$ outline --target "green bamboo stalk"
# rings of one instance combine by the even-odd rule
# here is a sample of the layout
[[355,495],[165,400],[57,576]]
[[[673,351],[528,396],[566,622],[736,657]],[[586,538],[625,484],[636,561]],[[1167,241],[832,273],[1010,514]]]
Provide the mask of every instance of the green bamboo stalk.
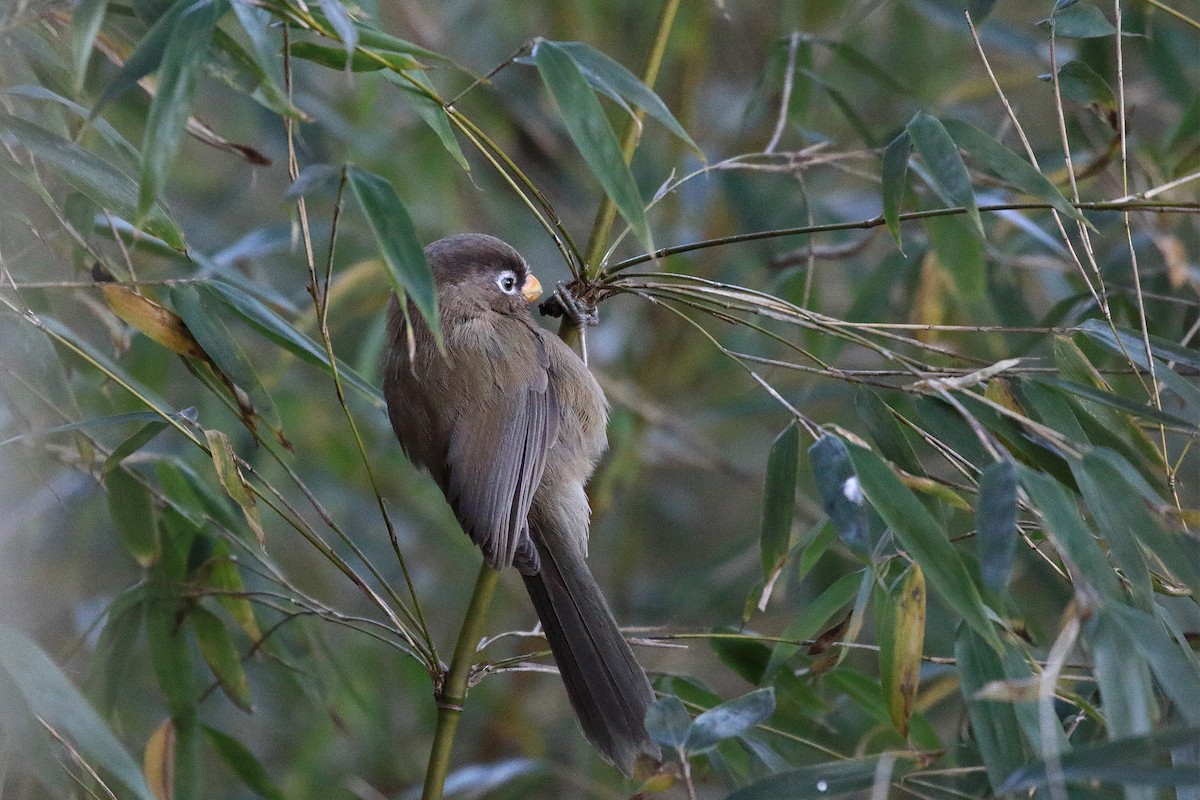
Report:
[[[582,267],[584,280],[593,281],[600,274],[602,257],[615,220],[616,208],[611,198],[604,194],[590,233]],[[655,39],[642,73],[642,82],[652,90],[656,81],[676,15],[680,4],[679,0],[666,0],[660,13]],[[629,119],[622,139],[621,150],[625,163],[629,164],[640,140],[644,111],[639,108],[634,111],[634,117]],[[579,339],[579,330],[574,320],[568,315],[564,315],[559,329],[560,338],[573,346]]]
[[481,640],[487,611],[496,587],[500,573],[484,563],[481,567],[454,650],[449,668],[436,694],[438,714],[421,800],[441,800],[450,763],[450,757],[458,723],[463,711],[468,687],[468,682],[477,644]]

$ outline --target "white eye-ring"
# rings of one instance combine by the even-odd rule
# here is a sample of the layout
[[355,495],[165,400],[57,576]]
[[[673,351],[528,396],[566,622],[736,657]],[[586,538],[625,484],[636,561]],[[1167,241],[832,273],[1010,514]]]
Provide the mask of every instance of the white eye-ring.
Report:
[[519,288],[516,274],[511,270],[504,270],[496,277],[496,283],[501,290],[507,294],[516,294]]

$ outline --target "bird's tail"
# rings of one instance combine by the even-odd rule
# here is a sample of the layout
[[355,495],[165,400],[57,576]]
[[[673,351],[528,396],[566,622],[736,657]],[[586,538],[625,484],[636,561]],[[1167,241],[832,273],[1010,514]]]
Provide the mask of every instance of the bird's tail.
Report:
[[658,757],[659,750],[650,740],[643,726],[646,710],[655,697],[646,676],[620,632],[596,582],[580,552],[568,543],[554,542],[547,544],[537,543],[541,572],[523,577],[559,669],[569,699],[587,740],[609,761],[630,776],[637,754],[644,752]]

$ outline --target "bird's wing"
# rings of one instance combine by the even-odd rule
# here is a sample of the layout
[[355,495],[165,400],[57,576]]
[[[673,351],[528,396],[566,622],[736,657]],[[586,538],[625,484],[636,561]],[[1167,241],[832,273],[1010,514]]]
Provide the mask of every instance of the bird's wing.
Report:
[[504,359],[512,364],[495,364],[494,379],[475,402],[467,402],[455,422],[448,441],[443,489],[463,529],[482,550],[489,565],[499,568],[517,563],[524,570],[536,569],[537,555],[529,538],[527,519],[531,502],[542,478],[547,451],[554,442],[560,417],[555,394],[548,375],[549,362],[541,337],[521,326],[520,343],[509,341],[514,350]]

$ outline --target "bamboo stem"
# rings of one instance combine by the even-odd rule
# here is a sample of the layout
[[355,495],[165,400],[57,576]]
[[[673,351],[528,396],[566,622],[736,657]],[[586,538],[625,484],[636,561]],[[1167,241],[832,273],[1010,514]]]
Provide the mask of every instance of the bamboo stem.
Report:
[[485,562],[481,567],[453,653],[449,669],[436,693],[438,715],[421,800],[441,800],[450,762],[450,757],[458,723],[463,711],[473,659],[482,636],[486,614],[496,587],[500,573]]

